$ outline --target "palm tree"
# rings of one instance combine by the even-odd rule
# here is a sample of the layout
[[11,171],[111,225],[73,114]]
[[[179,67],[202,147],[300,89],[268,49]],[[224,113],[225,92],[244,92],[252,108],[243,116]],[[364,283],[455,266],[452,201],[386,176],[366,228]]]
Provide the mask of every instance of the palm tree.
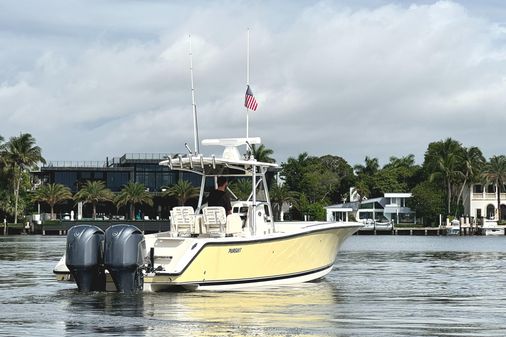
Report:
[[14,223],[17,223],[18,213],[19,193],[21,181],[23,177],[23,173],[27,172],[33,166],[40,162],[45,163],[45,161],[41,153],[42,152],[40,147],[35,145],[35,140],[29,132],[21,135],[18,137],[11,137],[9,141],[4,145],[3,154],[4,160],[10,168],[13,176],[13,189],[15,202],[14,211]]
[[273,150],[268,148],[267,148],[262,144],[259,145],[258,148],[253,143],[252,148],[252,154],[257,161],[262,162],[271,163],[275,163],[276,161],[270,156],[273,154]]
[[376,158],[371,158],[367,155],[365,158],[365,165],[363,165],[359,164],[354,166],[354,169],[357,175],[364,175],[371,176],[378,172],[379,166],[378,159]]
[[69,188],[61,184],[54,184],[45,184],[39,187],[35,192],[33,196],[34,201],[46,202],[50,206],[51,210],[51,219],[54,219],[54,206],[59,203],[66,200],[72,199],[72,194]]
[[130,182],[123,187],[123,188],[115,198],[114,201],[118,208],[125,205],[130,204],[130,218],[133,220],[135,216],[135,205],[140,204],[146,204],[152,206],[153,204],[152,195],[148,192],[143,184],[139,183]]
[[415,165],[415,158],[414,154],[409,154],[409,155],[402,157],[399,158],[395,156],[391,156],[389,159],[389,163],[385,166],[391,165],[393,167],[410,167],[414,165]]
[[176,184],[167,189],[163,194],[163,196],[170,196],[175,197],[178,201],[178,205],[184,206],[186,202],[190,199],[195,197],[199,195],[199,189],[193,186],[189,181],[185,180],[179,180]]
[[[463,180],[462,184],[457,200],[457,205],[459,205],[465,186],[469,183],[475,182],[479,176],[484,165],[486,161],[480,149],[476,147],[471,147],[464,150],[462,154],[463,172]],[[457,207],[455,211],[455,216],[457,216]]]
[[92,215],[93,219],[96,219],[96,206],[99,202],[104,201],[113,201],[114,196],[111,190],[106,187],[104,181],[87,181],[83,187],[75,194],[74,199],[77,201],[82,201],[85,203],[91,203],[93,207],[93,211]]
[[280,217],[283,204],[287,203],[292,205],[298,208],[298,201],[300,194],[297,192],[289,191],[286,185],[280,185],[276,183],[272,185],[269,193],[273,209],[274,214],[276,219],[280,220]]
[[247,200],[249,197],[252,191],[252,184],[251,180],[245,179],[239,179],[230,184],[229,188],[235,195],[239,200]]
[[355,185],[354,190],[356,194],[358,194],[359,199],[359,203],[366,199],[370,196],[370,191],[367,185],[364,181],[360,180]]
[[493,182],[496,186],[497,200],[497,212],[498,218],[497,220],[501,221],[501,213],[500,194],[506,181],[506,156],[502,155],[498,156],[493,156],[487,164],[486,162],[483,173],[485,179],[489,182]]
[[455,182],[463,178],[463,173],[459,166],[462,161],[463,149],[460,143],[450,138],[448,138],[441,142],[431,143],[425,155],[425,162],[430,172],[431,170],[430,180],[432,181],[437,178],[441,178],[446,188],[447,200],[447,209],[448,215],[451,214],[450,208],[451,206],[452,192],[452,188]]
[[[6,164],[5,155],[4,149],[5,150],[4,138],[0,135],[0,170],[4,170],[3,169]],[[0,174],[4,172],[0,171]]]

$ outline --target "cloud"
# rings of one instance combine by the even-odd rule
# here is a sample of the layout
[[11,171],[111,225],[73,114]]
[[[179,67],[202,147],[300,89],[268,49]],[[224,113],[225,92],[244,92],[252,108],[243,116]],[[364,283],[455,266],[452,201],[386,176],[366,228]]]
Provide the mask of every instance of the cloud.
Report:
[[0,73],[0,134],[5,137],[28,131],[34,135],[49,160],[98,160],[131,152],[184,152],[184,142],[193,143],[188,48],[188,33],[192,34],[194,76],[201,138],[245,136],[245,113],[243,103],[246,75],[246,27],[251,27],[251,85],[261,107],[250,115],[251,135],[259,135],[280,161],[305,151],[315,155],[333,154],[342,156],[352,164],[362,162],[365,156],[378,157],[384,164],[390,155],[401,156],[414,153],[420,163],[428,143],[448,137],[456,138],[468,146],[479,146],[487,156],[504,153],[500,137],[505,119],[506,59],[506,29],[491,16],[473,14],[477,11],[468,4],[443,1],[408,5],[329,2],[273,5],[264,2],[255,3],[220,1],[183,6],[157,1],[93,2],[94,6],[84,6],[78,2],[53,12],[59,1],[49,1],[44,7],[34,0],[34,10],[26,12],[14,1],[0,10],[2,29],[0,43],[13,47],[0,51],[0,62],[7,65]]

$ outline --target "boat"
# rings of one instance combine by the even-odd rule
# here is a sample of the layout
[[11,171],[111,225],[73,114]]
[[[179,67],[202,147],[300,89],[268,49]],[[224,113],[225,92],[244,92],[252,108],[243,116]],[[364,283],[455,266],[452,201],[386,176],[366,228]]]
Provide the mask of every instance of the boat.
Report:
[[393,221],[392,221],[387,218],[383,216],[373,220],[374,219],[362,219],[361,222],[363,225],[362,229],[365,230],[392,230],[393,228]]
[[449,226],[447,226],[447,232],[446,230],[447,235],[460,235],[461,229],[460,221],[456,219],[455,219],[450,222]]
[[[150,292],[179,290],[230,290],[287,285],[311,281],[324,277],[334,266],[339,249],[345,240],[364,225],[357,222],[332,222],[324,221],[274,222],[267,181],[268,172],[277,169],[276,164],[257,161],[248,150],[246,155],[241,155],[239,150],[243,145],[247,149],[253,144],[261,144],[261,139],[257,137],[243,138],[211,139],[201,141],[203,145],[223,147],[223,156],[205,156],[196,152],[172,157],[162,161],[160,165],[168,166],[172,170],[197,173],[201,178],[200,191],[197,207],[184,206],[174,207],[171,213],[171,226],[169,231],[145,235],[132,225],[117,225],[109,227],[105,232],[92,225],[75,226],[68,231],[66,252],[54,269],[58,281],[75,281],[80,291],[98,291],[107,290],[125,292],[145,291]],[[226,215],[224,207],[210,207],[205,204],[206,187],[220,176],[235,179],[246,179],[251,182],[251,192],[247,200],[232,200],[232,214]]]
[[505,235],[505,227],[503,226],[499,226],[496,219],[484,219],[483,225],[482,228],[482,234],[488,236],[492,236]]

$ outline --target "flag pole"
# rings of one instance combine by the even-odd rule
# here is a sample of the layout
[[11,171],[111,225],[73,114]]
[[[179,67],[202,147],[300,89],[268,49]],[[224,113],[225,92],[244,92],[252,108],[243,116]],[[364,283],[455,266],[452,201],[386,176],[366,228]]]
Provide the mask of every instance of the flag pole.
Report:
[[195,91],[194,86],[193,71],[192,54],[191,35],[189,35],[189,46],[190,68],[191,86],[192,106],[193,116],[194,138],[194,154],[199,154],[198,133],[197,113],[195,99]]
[[[250,30],[248,27],[247,32],[247,66],[246,81],[247,87],[249,86],[250,82],[250,49],[249,51],[250,47],[249,45],[250,41]],[[247,106],[246,109],[246,138],[249,138],[249,110]]]

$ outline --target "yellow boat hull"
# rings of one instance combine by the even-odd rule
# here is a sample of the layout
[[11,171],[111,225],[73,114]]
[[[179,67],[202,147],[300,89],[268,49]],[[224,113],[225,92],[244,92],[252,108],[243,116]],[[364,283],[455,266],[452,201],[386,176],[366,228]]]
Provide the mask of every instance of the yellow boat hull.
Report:
[[221,290],[305,282],[322,277],[332,269],[339,249],[344,240],[358,230],[359,225],[331,225],[327,224],[305,229],[294,233],[279,234],[256,239],[252,238],[235,238],[210,239],[200,246],[198,250],[185,266],[178,272],[161,271],[146,274],[144,278],[144,288],[148,291],[162,291],[177,286],[197,290],[205,290],[214,289]]

